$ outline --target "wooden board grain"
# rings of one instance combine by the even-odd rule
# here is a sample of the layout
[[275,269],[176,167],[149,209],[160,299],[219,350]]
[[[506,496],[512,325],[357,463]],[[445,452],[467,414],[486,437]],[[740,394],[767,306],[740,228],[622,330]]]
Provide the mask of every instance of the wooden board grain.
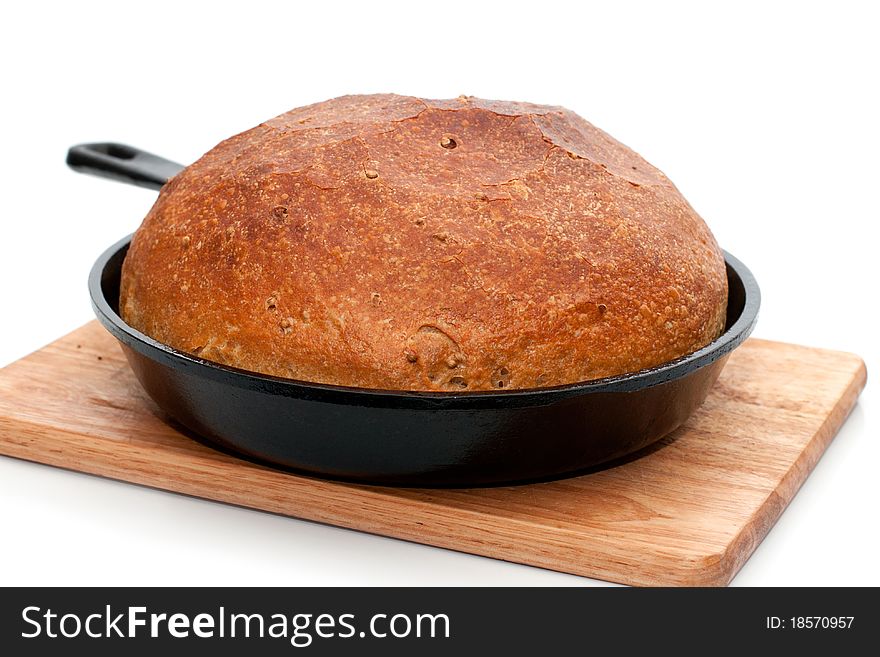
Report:
[[705,403],[687,424],[642,457],[594,473],[552,482],[495,488],[444,490],[385,488],[334,482],[275,470],[211,450],[174,429],[140,389],[115,341],[95,321],[0,371],[0,454],[6,455],[223,502],[555,570],[635,585],[722,585],[728,583],[759,544],[804,481],[854,405],[867,377],[864,364],[856,355],[752,339],[734,353]]

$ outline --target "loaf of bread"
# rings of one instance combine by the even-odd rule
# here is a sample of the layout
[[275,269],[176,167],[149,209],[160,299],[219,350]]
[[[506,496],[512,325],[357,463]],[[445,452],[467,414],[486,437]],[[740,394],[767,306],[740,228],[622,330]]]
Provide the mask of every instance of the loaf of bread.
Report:
[[123,267],[120,306],[123,319],[136,329],[178,350],[242,369],[303,381],[382,389],[458,392],[549,387],[627,373],[667,362],[706,345],[722,332],[728,294],[723,256],[707,226],[667,178],[637,154],[570,111],[559,107],[464,98],[438,101],[384,94],[343,97],[296,109],[224,141],[167,183],[134,237]]

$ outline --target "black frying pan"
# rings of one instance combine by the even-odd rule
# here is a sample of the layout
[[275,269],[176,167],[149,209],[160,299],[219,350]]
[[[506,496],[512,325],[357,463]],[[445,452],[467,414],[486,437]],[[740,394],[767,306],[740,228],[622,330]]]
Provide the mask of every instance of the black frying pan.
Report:
[[[89,288],[97,318],[121,344],[135,375],[148,393],[164,411],[207,442],[256,460],[319,475],[371,483],[423,486],[467,486],[529,481],[570,474],[636,452],[676,429],[703,401],[731,352],[745,340],[755,326],[760,300],[759,288],[747,267],[725,252],[729,289],[726,330],[719,338],[696,352],[654,368],[627,375],[545,389],[457,393],[388,391],[318,384],[266,376],[206,361],[159,343],[124,323],[118,314],[120,269],[130,243],[129,235],[101,254],[90,273]],[[115,144],[90,144],[71,148],[67,162],[74,169],[157,189],[183,166],[127,146]]]

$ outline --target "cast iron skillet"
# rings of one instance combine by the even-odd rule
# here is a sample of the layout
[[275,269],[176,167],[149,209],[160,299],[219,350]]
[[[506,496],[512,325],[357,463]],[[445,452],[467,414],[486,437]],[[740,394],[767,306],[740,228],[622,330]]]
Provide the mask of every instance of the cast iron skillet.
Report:
[[[121,267],[131,240],[129,235],[101,254],[90,273],[89,288],[97,318],[121,344],[136,377],[162,410],[209,443],[252,459],[321,476],[371,483],[418,486],[471,486],[536,480],[569,474],[636,452],[676,429],[703,401],[733,349],[745,340],[755,326],[760,300],[759,288],[749,270],[733,256],[725,254],[730,292],[725,333],[706,347],[676,360],[632,374],[545,389],[459,393],[390,391],[317,384],[262,375],[206,361],[162,344],[128,326],[117,314]],[[74,169],[157,189],[183,166],[120,144],[89,144],[71,148],[67,162]]]

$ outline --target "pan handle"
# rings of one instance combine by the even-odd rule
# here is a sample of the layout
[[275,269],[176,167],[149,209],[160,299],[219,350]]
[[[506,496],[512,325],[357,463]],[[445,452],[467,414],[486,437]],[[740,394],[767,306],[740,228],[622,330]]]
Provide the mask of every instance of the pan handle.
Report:
[[66,160],[67,165],[76,171],[152,189],[159,189],[185,166],[142,150],[127,145],[115,143],[90,143],[73,146],[69,149]]

